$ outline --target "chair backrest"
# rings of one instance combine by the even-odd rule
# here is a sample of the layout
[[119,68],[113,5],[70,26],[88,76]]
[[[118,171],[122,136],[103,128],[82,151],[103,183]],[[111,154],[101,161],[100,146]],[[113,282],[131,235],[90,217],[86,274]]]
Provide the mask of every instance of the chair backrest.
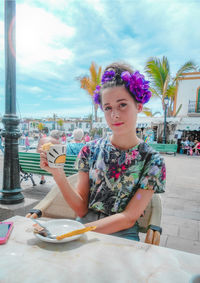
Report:
[[160,227],[161,223],[162,210],[162,206],[161,199],[159,194],[153,194],[151,200],[145,210],[143,215],[138,219],[139,228],[140,232],[145,233],[147,232],[148,228],[150,225],[154,225]]
[[[37,208],[42,210],[43,212],[43,216],[47,217],[56,218],[67,218],[74,219],[76,218],[76,214],[67,203],[64,199],[60,191],[57,186],[56,184],[45,198],[45,199],[41,201],[41,205],[37,205]],[[139,218],[138,221],[140,229],[140,232],[145,233],[147,232],[149,224],[150,225],[152,225],[159,226],[160,228],[162,209],[161,203],[161,199],[158,194],[154,194],[146,209],[145,210],[144,215]],[[78,174],[76,174],[69,177],[68,176],[68,180],[73,188],[75,188],[77,184],[77,178]]]
[[[64,218],[75,219],[77,215],[67,203],[63,197],[62,194],[58,188],[57,185],[54,185],[50,192],[46,195],[45,199],[41,201],[41,203],[36,206],[38,209],[42,210],[42,213],[44,217],[57,218]],[[68,177],[68,180],[72,187],[75,188],[77,184],[78,179],[77,178],[78,174],[75,174]]]

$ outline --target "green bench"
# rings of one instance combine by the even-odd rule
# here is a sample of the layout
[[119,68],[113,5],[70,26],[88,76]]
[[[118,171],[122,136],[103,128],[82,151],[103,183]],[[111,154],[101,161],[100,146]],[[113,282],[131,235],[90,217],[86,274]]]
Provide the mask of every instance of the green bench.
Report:
[[[19,156],[20,174],[20,184],[23,180],[27,181],[30,177],[34,187],[36,185],[33,178],[33,174],[42,175],[46,175],[51,176],[51,174],[44,170],[40,168],[40,155],[39,153],[19,152]],[[67,177],[71,175],[75,174],[79,171],[75,168],[75,163],[77,156],[67,156],[66,158],[66,162],[64,166],[64,170]]]
[[149,143],[150,146],[157,151],[163,153],[174,153],[174,155],[176,155],[177,149],[177,144],[163,144]]

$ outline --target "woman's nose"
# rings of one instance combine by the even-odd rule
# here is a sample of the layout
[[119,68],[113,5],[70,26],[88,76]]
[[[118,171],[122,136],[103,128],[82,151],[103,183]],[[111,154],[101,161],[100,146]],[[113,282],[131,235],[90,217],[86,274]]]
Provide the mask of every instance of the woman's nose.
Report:
[[114,118],[119,118],[119,112],[117,110],[113,110],[111,114],[111,117]]

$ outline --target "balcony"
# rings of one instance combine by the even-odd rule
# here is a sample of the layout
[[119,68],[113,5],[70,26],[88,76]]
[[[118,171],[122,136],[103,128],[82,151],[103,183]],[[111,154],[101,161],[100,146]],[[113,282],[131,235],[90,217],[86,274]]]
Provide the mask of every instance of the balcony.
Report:
[[196,117],[198,116],[199,118],[200,114],[200,102],[197,103],[197,105],[196,105],[196,101],[189,101],[188,108],[188,116],[192,117]]

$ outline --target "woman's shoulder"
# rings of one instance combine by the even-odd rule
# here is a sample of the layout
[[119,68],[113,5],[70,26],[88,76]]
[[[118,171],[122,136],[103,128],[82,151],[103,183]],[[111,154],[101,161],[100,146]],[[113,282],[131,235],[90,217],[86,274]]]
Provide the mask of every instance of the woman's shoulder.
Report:
[[154,149],[147,143],[143,141],[139,144],[138,150],[141,156],[145,159],[147,158],[149,160],[155,159],[159,160],[157,159],[163,160],[163,158],[160,154],[159,152]]
[[139,152],[142,153],[152,153],[156,152],[149,144],[143,141],[142,140],[138,147]]

